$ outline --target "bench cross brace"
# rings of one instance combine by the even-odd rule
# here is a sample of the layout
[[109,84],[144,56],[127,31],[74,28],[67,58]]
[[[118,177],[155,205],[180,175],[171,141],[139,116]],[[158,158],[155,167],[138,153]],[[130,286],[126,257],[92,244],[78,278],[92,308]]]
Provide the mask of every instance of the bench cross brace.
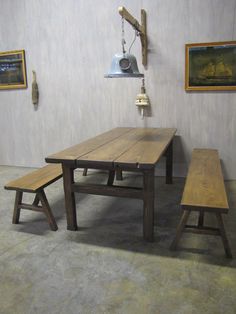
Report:
[[215,212],[218,224],[218,228],[207,227],[203,225],[204,221],[204,211],[200,211],[199,214],[198,225],[187,225],[187,221],[189,217],[191,210],[184,209],[181,219],[177,228],[176,236],[175,237],[170,247],[171,250],[176,250],[179,241],[181,237],[183,232],[202,234],[215,235],[221,236],[226,256],[229,258],[232,258],[232,254],[231,251],[227,237],[223,221],[222,214],[220,213]]
[[[22,202],[23,195],[23,191],[16,191],[16,194],[14,208],[12,223],[14,224],[18,224],[19,223],[20,213],[21,209],[33,210],[34,211],[43,212],[46,216],[48,222],[50,226],[51,230],[56,231],[58,228],[55,219],[53,215],[47,199],[45,193],[43,189],[39,189],[36,193],[34,200],[32,204],[27,204]],[[38,204],[41,203],[41,205]]]

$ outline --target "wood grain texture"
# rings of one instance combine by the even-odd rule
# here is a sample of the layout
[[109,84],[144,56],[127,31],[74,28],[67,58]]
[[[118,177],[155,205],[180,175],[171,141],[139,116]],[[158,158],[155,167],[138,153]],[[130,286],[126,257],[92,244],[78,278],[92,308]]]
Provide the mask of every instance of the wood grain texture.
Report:
[[[223,221],[222,213],[228,213],[228,204],[220,162],[217,150],[209,149],[194,149],[186,182],[181,203],[183,210],[182,216],[178,225],[176,235],[169,249],[175,250],[183,232],[221,236],[226,256],[232,259],[232,255],[228,239],[226,233]],[[206,210],[217,216],[218,228],[206,226],[204,224],[204,214]],[[189,216],[192,210],[195,210],[199,212],[198,225],[188,225],[187,222]]]
[[69,163],[69,161],[73,161],[77,159],[81,156],[88,154],[90,152],[96,150],[94,149],[99,149],[99,147],[113,140],[130,131],[132,129],[130,128],[116,128],[109,131],[99,135],[93,138],[76,145],[64,150],[49,156],[45,159],[47,163],[48,162],[53,163],[57,163],[63,160],[63,161],[67,160]]
[[139,199],[143,199],[143,188],[125,186],[121,186],[115,185],[116,186],[97,184],[89,184],[77,183],[72,186],[72,190],[75,192],[90,194],[99,195],[112,196],[121,197],[134,198]]
[[76,210],[75,197],[74,193],[72,190],[72,186],[74,183],[74,168],[71,168],[67,165],[63,164],[62,166],[63,172],[63,180],[64,192],[65,202],[67,221],[67,229],[69,230],[73,230],[73,231],[77,230],[77,223]]
[[40,189],[42,189],[55,181],[61,177],[62,177],[62,170],[61,165],[48,165],[39,169],[29,173],[24,176],[10,182],[5,185],[4,188],[10,190],[15,190],[29,192],[35,192]]
[[148,164],[153,167],[165,150],[175,133],[176,129],[166,129],[144,128],[134,128],[129,131],[118,138],[109,142],[104,145],[77,159],[77,166],[84,166],[95,165],[99,168],[99,165],[110,164],[110,166],[123,166],[135,168],[141,168]]
[[192,157],[186,182],[181,203],[182,208],[189,208],[198,210],[202,207],[211,209],[213,210],[217,208],[224,212],[228,212],[228,207],[229,209],[224,183],[220,162],[217,150],[209,149],[193,149]]
[[[166,168],[167,183],[172,183],[172,152],[173,138],[176,132],[176,128],[117,128],[70,148],[46,158],[46,161],[61,163],[63,171],[63,179],[66,211],[67,217],[67,229],[75,231],[78,227],[77,222],[75,196],[75,192],[87,193],[91,194],[134,198],[143,199],[143,236],[146,241],[153,241],[154,237],[154,198],[155,194],[154,183],[154,179],[155,165],[165,153],[167,159]],[[109,175],[107,185],[95,184],[79,184],[74,182],[74,170],[79,167],[86,168],[95,168],[109,170]],[[114,178],[116,170],[119,174],[124,169],[130,171],[142,172],[143,178],[143,188],[113,185]],[[82,155],[77,158],[78,153]],[[89,153],[83,154],[86,150]]]
[[105,144],[95,149],[89,153],[78,158],[76,162],[77,166],[89,165],[90,163],[94,165],[96,163],[97,166],[104,164],[113,166],[114,160],[128,150],[139,140],[143,137],[143,129],[135,128],[129,130],[129,132],[123,134],[119,137],[111,140]]
[[123,167],[127,169],[142,169],[153,168],[160,158],[165,152],[176,132],[176,129],[172,128],[115,128],[115,129],[97,136],[82,143],[50,156],[45,159],[48,162],[57,163],[61,162],[74,164],[75,167],[89,168],[112,169],[119,167]]
[[146,129],[142,129],[143,134],[142,138],[133,145],[125,152],[119,157],[115,161],[115,166],[119,166],[129,168],[134,168],[132,167],[143,169],[152,168],[159,160],[166,150],[169,144],[173,138],[177,130],[173,128],[148,128]]

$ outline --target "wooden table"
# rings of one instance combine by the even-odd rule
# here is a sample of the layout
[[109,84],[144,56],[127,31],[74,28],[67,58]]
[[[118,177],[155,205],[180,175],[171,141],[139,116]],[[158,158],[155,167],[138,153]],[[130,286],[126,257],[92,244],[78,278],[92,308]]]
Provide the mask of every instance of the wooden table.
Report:
[[[49,163],[62,163],[63,177],[67,223],[67,230],[77,230],[76,208],[74,192],[78,192],[91,194],[135,198],[143,200],[143,235],[145,240],[149,241],[153,241],[154,219],[154,198],[155,194],[154,185],[154,178],[155,166],[162,156],[166,156],[166,183],[172,183],[173,145],[173,139],[176,132],[175,128],[122,128],[116,128],[79,144],[47,157],[45,160]],[[74,170],[77,168],[103,169],[109,171],[109,175],[107,184],[90,184],[74,182]],[[143,186],[142,188],[113,185],[115,173],[123,171],[140,172],[143,176]]]

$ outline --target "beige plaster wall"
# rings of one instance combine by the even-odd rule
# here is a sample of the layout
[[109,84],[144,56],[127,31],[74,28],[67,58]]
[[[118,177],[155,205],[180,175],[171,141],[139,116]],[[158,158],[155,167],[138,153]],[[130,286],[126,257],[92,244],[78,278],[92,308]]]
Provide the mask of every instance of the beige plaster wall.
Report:
[[[106,0],[95,1],[89,0],[7,0],[0,0],[1,13],[0,24],[0,51],[25,49],[28,81],[28,89],[24,90],[0,91],[0,165],[39,166],[43,164],[45,156],[117,126],[177,127],[178,135],[175,142],[175,175],[185,175],[192,147],[209,147],[218,149],[222,160],[225,178],[236,179],[235,159],[236,155],[235,141],[236,119],[236,92],[196,92],[186,93],[184,89],[184,43],[236,40],[235,15],[236,0],[129,0],[123,2]],[[106,79],[102,76],[109,69],[111,60],[114,53],[121,51],[121,20],[117,8],[123,4],[136,18],[140,20],[140,9],[144,8],[147,13],[148,38],[149,42],[148,67],[144,70],[141,64],[141,50],[138,38],[131,51],[137,56],[140,71],[144,71],[146,79],[146,88],[152,104],[150,116],[142,120],[134,103],[136,95],[140,89],[141,81],[137,79]],[[36,71],[40,94],[39,105],[37,109],[32,105],[31,96],[32,70]],[[134,34],[129,24],[125,23],[126,42],[128,47]]]

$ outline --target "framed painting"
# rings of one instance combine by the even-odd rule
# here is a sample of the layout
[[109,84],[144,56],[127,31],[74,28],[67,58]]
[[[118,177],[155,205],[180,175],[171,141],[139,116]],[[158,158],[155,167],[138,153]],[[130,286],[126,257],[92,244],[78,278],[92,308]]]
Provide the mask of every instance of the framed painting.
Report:
[[236,41],[229,41],[227,42],[197,43],[185,45],[185,89],[188,91],[197,91],[226,90],[236,90]]
[[25,59],[25,54],[24,50],[18,50],[14,51],[0,52],[0,89],[11,89],[26,88],[27,86],[26,70]]

